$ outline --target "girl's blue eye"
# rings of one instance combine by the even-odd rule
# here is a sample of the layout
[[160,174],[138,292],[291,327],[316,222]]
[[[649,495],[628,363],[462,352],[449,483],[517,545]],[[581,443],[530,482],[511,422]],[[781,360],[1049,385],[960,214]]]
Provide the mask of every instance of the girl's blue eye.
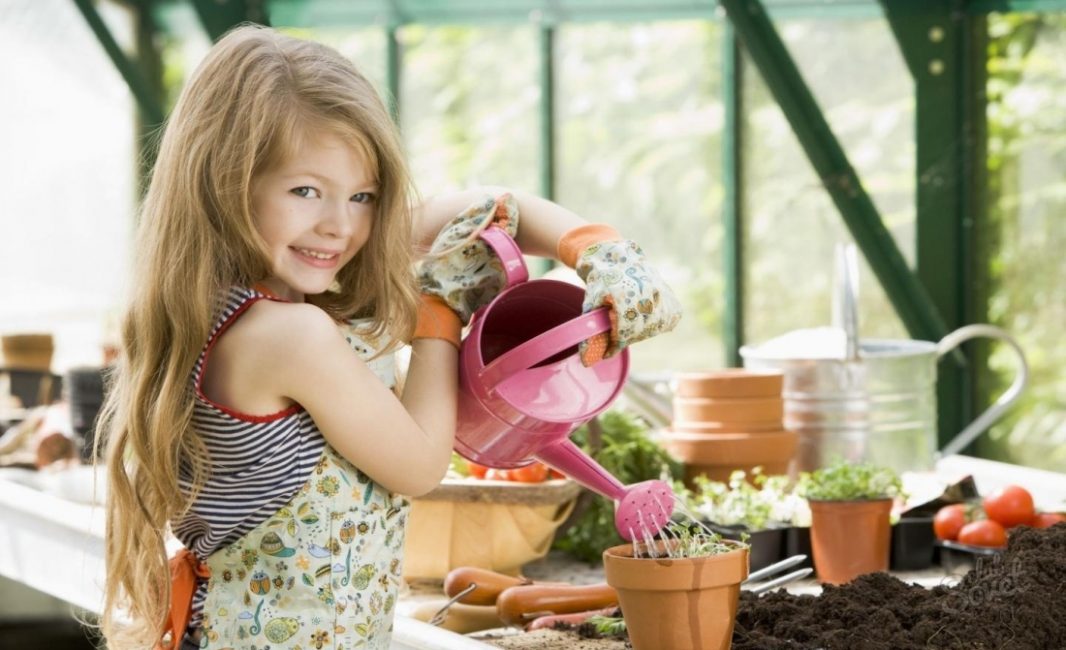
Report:
[[351,200],[360,203],[373,203],[376,199],[376,195],[372,193],[366,192],[362,192],[356,194],[351,197]]
[[315,188],[308,186],[302,186],[289,190],[294,194],[303,198],[319,198],[319,193]]

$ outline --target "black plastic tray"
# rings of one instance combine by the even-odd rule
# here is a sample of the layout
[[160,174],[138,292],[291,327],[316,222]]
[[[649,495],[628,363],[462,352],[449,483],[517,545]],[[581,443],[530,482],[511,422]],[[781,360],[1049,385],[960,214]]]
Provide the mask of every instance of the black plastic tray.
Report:
[[903,516],[892,528],[890,566],[891,570],[903,571],[928,569],[933,563],[935,535],[932,516]]
[[1003,552],[1004,548],[974,546],[948,540],[936,540],[934,544],[939,558],[940,565],[949,573],[965,573],[984,561],[989,561]]

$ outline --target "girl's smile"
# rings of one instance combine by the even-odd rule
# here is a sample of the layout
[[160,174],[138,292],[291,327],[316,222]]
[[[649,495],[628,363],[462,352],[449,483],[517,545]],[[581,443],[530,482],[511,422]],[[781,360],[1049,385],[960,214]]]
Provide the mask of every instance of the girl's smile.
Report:
[[299,247],[289,247],[295,251],[304,262],[312,266],[319,268],[336,268],[342,251],[332,252]]

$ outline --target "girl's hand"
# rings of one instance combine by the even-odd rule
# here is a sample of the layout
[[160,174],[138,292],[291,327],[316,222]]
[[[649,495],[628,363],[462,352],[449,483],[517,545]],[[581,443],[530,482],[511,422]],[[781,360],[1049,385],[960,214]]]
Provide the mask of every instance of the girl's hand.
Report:
[[585,313],[604,306],[611,307],[612,329],[609,336],[599,335],[581,343],[579,349],[584,365],[589,366],[603,358],[609,358],[631,344],[672,330],[680,320],[682,311],[679,301],[654,267],[649,264],[639,246],[631,240],[597,242],[584,249],[577,258],[574,269],[586,284],[586,293],[582,308]]
[[429,252],[418,265],[417,274],[422,293],[437,296],[460,317],[463,324],[467,324],[475,311],[492,300],[506,285],[506,277],[501,262],[479,236],[484,229],[494,224],[503,228],[512,237],[516,236],[518,225],[518,205],[510,194],[503,194],[497,197],[487,196],[468,207],[444,226],[434,241]]

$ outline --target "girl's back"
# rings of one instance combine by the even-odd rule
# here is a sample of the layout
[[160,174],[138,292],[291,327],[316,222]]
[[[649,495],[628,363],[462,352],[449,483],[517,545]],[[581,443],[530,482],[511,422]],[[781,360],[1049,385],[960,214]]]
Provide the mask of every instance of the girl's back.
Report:
[[[235,638],[276,647],[331,645],[335,647],[386,647],[401,574],[401,554],[408,501],[376,484],[337,453],[325,441],[309,413],[297,404],[272,404],[239,384],[255,384],[255,360],[271,353],[256,343],[257,326],[268,325],[272,312],[258,310],[256,305],[271,297],[257,290],[233,289],[192,376],[196,398],[192,423],[206,445],[213,469],[185,517],[175,523],[174,532],[188,550],[205,559],[212,579],[200,582],[193,601],[192,628],[202,627],[206,647],[228,644]],[[350,332],[347,338],[356,354],[368,362],[380,349],[377,344]],[[377,358],[377,380],[390,389],[396,380],[390,365]],[[192,476],[182,476],[182,490],[192,489]],[[209,379],[226,390],[208,391]]]

